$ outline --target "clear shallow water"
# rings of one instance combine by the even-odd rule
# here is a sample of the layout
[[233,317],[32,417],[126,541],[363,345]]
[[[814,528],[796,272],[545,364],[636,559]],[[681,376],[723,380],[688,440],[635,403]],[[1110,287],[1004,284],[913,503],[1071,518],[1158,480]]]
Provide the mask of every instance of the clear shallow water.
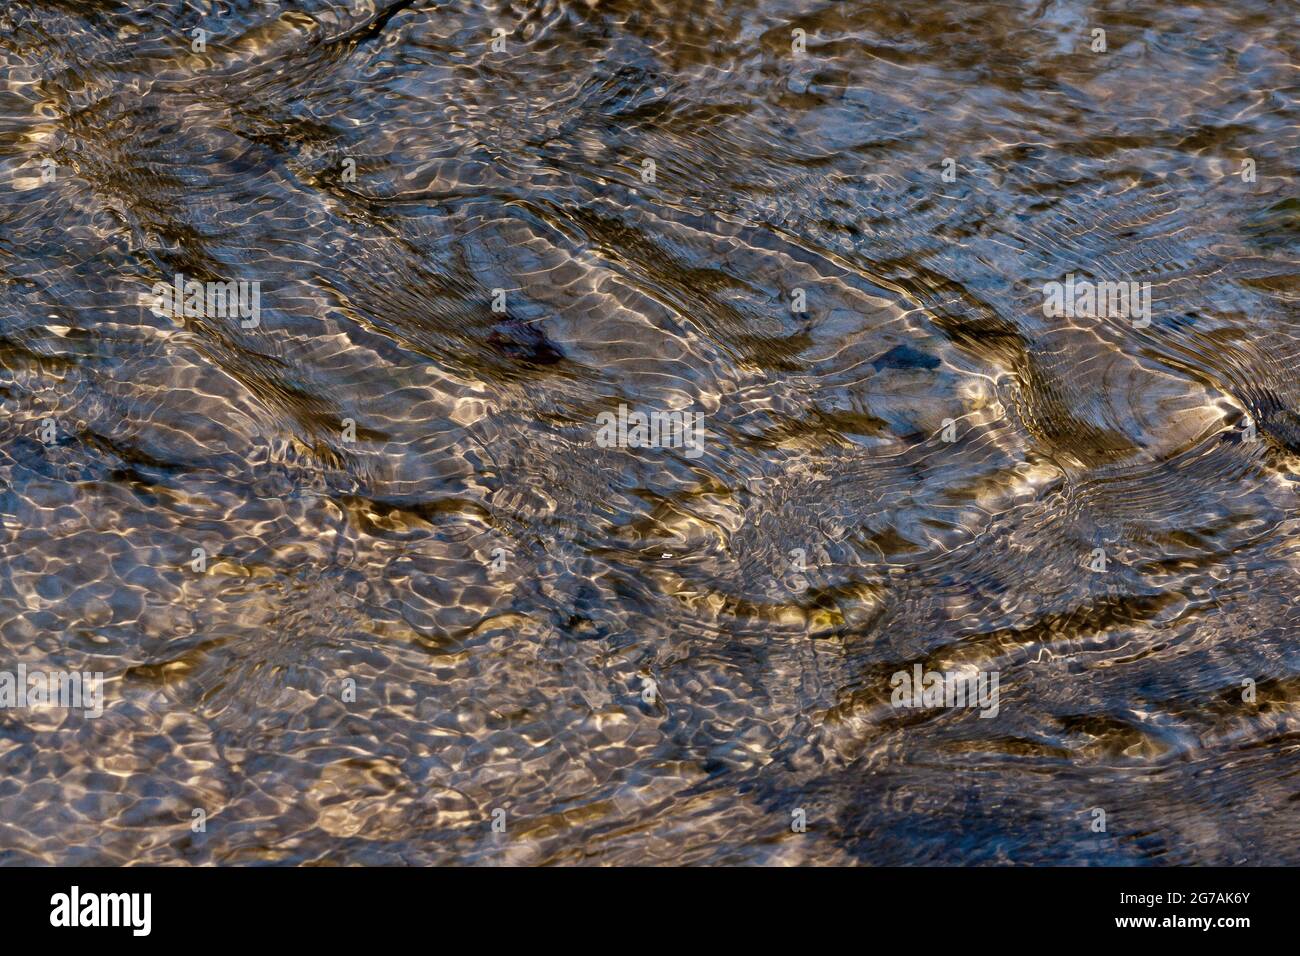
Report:
[[[0,14],[0,665],[103,671],[108,695],[101,718],[51,709],[0,711],[0,860],[9,863],[1300,863],[1300,608],[1296,608],[1300,394],[1298,383],[1293,3],[424,3],[158,3],[18,1]],[[1071,274],[1151,283],[1152,322],[1044,316],[1042,286]],[[1000,711],[891,708],[891,674],[917,666],[999,673]],[[705,412],[704,451],[599,447],[596,416],[618,406]],[[261,283],[259,325],[151,309],[152,286],[176,275]],[[1092,27],[1107,29],[1107,52],[1090,51]]]

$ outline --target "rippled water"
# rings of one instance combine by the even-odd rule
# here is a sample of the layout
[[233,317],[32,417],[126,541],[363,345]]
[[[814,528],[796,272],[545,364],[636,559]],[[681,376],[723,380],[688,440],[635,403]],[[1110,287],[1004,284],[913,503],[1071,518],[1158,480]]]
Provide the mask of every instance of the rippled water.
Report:
[[[1300,437],[1294,4],[1282,2],[573,2],[11,0],[0,16],[0,666],[104,672],[103,716],[53,708],[0,710],[0,860],[6,862],[679,863],[1300,863],[1300,609],[1296,605]],[[915,668],[999,674],[999,712],[892,707],[892,675]],[[1044,284],[1070,276],[1151,284],[1151,320],[1045,316]],[[597,416],[619,407],[704,413],[703,449],[601,447]],[[260,283],[259,324],[161,309],[151,290],[175,277]]]

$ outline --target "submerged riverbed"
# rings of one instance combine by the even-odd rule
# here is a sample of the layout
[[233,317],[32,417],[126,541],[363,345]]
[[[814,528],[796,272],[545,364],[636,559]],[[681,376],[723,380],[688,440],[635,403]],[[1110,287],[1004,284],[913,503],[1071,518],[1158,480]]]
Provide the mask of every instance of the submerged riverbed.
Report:
[[1300,533],[1294,4],[1269,2],[568,2],[11,0],[0,17],[0,669],[102,675],[100,707],[0,708],[0,863],[679,864],[1300,864]]

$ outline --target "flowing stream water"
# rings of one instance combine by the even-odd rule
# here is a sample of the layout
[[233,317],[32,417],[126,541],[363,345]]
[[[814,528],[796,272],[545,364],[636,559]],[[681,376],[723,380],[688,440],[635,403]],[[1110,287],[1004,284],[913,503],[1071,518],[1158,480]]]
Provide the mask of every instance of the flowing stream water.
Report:
[[[103,674],[101,714],[55,706],[0,709],[0,863],[680,864],[1300,863],[1300,385],[1295,4],[1284,0],[923,1],[5,0],[0,28],[0,670]],[[899,706],[899,675],[995,674],[997,698],[983,706]],[[1052,309],[1050,285],[1133,282],[1128,307]],[[600,430],[620,410],[696,423],[657,444]]]

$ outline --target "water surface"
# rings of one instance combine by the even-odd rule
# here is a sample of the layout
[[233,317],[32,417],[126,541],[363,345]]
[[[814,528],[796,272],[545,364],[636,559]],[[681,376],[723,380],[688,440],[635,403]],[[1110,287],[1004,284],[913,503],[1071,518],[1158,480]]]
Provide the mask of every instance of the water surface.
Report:
[[[1300,609],[1296,605],[1300,437],[1294,4],[1286,2],[595,2],[12,0],[0,20],[0,665],[103,671],[108,695],[101,718],[56,709],[0,711],[0,861],[11,863],[677,864],[1300,863]],[[999,713],[891,707],[891,674],[915,668],[998,673]],[[704,452],[599,446],[597,416],[620,406],[704,413]],[[1151,283],[1152,319],[1045,317],[1042,286],[1069,276]],[[150,289],[176,276],[260,283],[260,324],[159,312]]]

